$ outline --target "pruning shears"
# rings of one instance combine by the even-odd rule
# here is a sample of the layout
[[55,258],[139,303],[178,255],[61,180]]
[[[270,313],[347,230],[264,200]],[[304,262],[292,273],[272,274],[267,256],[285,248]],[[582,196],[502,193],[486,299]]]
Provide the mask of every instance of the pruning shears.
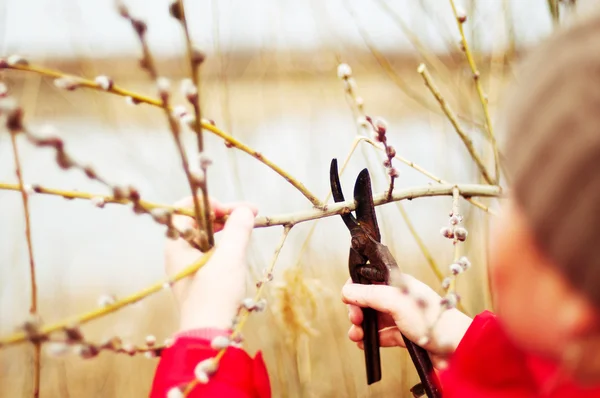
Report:
[[[390,271],[398,266],[388,247],[382,244],[374,207],[371,179],[368,171],[365,167],[359,174],[356,180],[354,190],[354,199],[356,203],[355,217],[351,212],[340,214],[351,235],[351,244],[349,256],[349,272],[353,282],[361,284],[389,284]],[[377,311],[371,308],[363,308],[363,315],[364,347],[367,381],[369,385],[382,380]],[[404,341],[422,383],[414,387],[411,391],[424,391],[428,398],[437,398],[441,397],[436,376],[430,359],[426,350],[412,342],[403,335]],[[330,183],[333,197],[335,202],[344,202],[344,197],[339,179],[337,160],[333,158],[330,168]]]

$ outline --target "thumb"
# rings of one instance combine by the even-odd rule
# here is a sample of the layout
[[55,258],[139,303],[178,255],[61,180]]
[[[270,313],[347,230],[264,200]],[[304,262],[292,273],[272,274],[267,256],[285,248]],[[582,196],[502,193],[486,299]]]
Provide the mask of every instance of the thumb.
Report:
[[345,304],[353,304],[362,307],[369,307],[381,312],[394,316],[407,299],[396,287],[385,285],[371,285],[355,284],[345,284],[342,289],[342,299]]
[[211,263],[220,264],[221,267],[226,267],[227,265],[238,266],[245,263],[246,252],[253,229],[254,225],[254,212],[249,207],[241,206],[234,209],[227,220],[221,234],[221,239],[211,260]]

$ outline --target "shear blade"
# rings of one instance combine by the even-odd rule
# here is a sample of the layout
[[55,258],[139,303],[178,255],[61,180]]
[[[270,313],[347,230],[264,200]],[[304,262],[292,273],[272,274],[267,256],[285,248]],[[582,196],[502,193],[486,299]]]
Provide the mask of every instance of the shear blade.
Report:
[[364,168],[359,174],[356,181],[354,191],[354,198],[357,204],[356,213],[356,218],[363,228],[367,229],[373,239],[380,243],[381,237],[376,217],[372,193],[372,186],[370,176],[368,169]]

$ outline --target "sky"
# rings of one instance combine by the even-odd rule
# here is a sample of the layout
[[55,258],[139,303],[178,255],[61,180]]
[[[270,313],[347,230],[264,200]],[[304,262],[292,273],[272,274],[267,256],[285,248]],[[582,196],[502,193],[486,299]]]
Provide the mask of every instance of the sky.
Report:
[[[187,0],[186,4],[193,40],[207,53],[214,52],[217,43],[222,51],[309,50],[342,42],[346,45],[363,45],[357,24],[367,32],[380,50],[412,51],[412,47],[394,19],[380,4],[388,4],[396,15],[429,48],[436,51],[446,51],[449,40],[459,40],[448,0],[371,0],[304,0],[215,0],[193,1]],[[113,0],[0,0],[0,55],[15,54],[54,57],[84,56],[88,57],[127,54],[137,52],[138,46],[134,35],[128,23],[116,14]],[[477,2],[476,14],[469,16],[466,28],[475,30],[479,48],[490,50],[506,43],[503,7],[508,4],[509,13],[513,16],[515,35],[519,43],[526,44],[547,35],[552,27],[545,0],[481,0]],[[181,27],[168,13],[169,0],[125,0],[132,13],[146,21],[149,27],[148,38],[153,50],[161,54],[180,53],[183,49]],[[458,0],[459,7],[469,11],[468,2],[464,8]],[[589,3],[596,0],[583,0],[579,3]]]

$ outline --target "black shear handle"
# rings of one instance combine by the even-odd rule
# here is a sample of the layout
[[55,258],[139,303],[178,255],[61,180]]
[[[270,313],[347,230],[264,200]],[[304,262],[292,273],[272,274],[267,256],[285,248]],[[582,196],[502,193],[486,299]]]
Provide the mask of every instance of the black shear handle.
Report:
[[364,333],[363,341],[368,385],[370,385],[381,380],[382,375],[381,368],[378,322],[377,311],[370,308],[363,308],[363,319],[362,326]]
[[442,397],[442,394],[438,387],[439,383],[430,358],[426,350],[411,341],[406,336],[402,335],[404,342],[421,381],[421,385],[428,398],[438,398]]
[[[378,312],[371,308],[363,308],[363,319],[362,326],[364,334],[363,341],[368,386],[381,380],[382,375],[381,366],[379,334],[378,319]],[[405,345],[414,364],[421,382],[422,387],[428,398],[440,398],[442,395],[438,387],[439,383],[430,358],[427,351],[402,335]],[[352,275],[353,283],[366,284],[371,283],[358,275]]]

